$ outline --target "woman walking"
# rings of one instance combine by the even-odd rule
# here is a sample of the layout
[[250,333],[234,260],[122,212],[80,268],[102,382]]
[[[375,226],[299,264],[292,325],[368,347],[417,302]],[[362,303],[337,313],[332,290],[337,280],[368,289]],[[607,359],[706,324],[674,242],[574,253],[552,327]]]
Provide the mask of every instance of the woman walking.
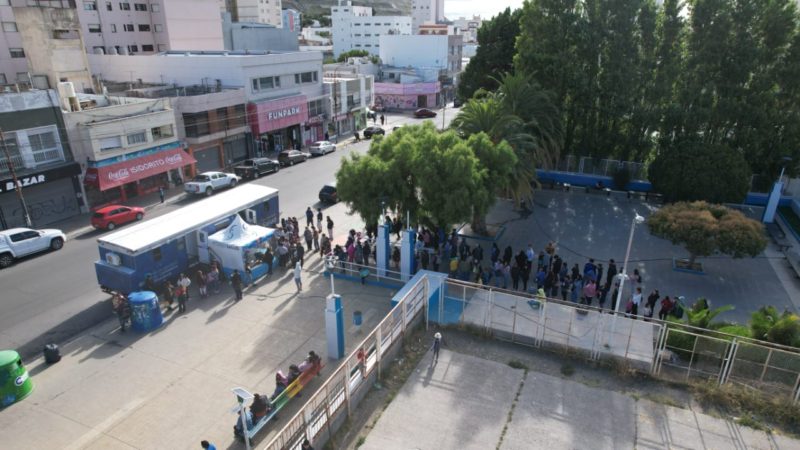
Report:
[[296,284],[298,292],[302,291],[302,282],[301,277],[302,271],[302,267],[299,261],[298,261],[295,266],[294,271],[294,280]]

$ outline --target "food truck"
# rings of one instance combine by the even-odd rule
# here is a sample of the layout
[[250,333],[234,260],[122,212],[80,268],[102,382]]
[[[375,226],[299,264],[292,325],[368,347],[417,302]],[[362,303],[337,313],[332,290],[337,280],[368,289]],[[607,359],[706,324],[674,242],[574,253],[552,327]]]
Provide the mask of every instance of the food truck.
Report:
[[99,260],[94,263],[98,281],[103,291],[127,294],[142,289],[148,274],[158,287],[167,279],[173,280],[181,273],[198,264],[209,264],[211,260],[209,249],[209,236],[228,228],[237,216],[249,224],[269,227],[277,223],[280,215],[278,189],[252,184],[246,184],[189,205],[172,212],[135,224],[98,239]]

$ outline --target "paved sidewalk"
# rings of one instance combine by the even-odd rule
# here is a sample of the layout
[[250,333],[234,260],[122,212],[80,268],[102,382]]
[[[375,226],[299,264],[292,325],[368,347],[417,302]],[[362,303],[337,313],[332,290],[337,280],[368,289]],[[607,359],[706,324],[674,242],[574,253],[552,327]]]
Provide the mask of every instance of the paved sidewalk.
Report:
[[[372,429],[360,449],[369,450],[448,450],[498,448],[504,450],[561,449],[799,449],[800,442],[780,435],[770,435],[723,419],[630,396],[533,371],[527,373],[493,361],[450,351],[444,348],[436,365],[431,364],[432,354],[428,353]],[[508,421],[515,396],[520,395]]]
[[[222,293],[201,300],[194,292],[186,313],[168,312],[163,327],[150,333],[120,332],[116,320],[111,319],[93,328],[61,347],[63,360],[49,367],[40,359],[27,362],[36,389],[32,395],[0,412],[0,427],[3,431],[2,448],[18,450],[61,449],[196,449],[201,439],[208,439],[221,448],[239,448],[241,444],[234,442],[231,429],[237,417],[230,411],[236,404],[231,388],[241,386],[253,392],[268,393],[273,392],[275,372],[303,359],[309,350],[318,351],[326,365],[320,378],[313,381],[309,389],[316,389],[338,363],[327,358],[324,318],[324,299],[331,289],[329,280],[316,273],[322,269],[322,261],[314,255],[307,260],[303,291],[298,294],[290,272],[278,273],[246,291],[244,299],[236,304],[232,299],[232,290],[224,285]],[[343,297],[347,349],[351,349],[356,340],[379,322],[390,309],[390,290],[336,280],[336,291]],[[303,402],[302,398],[291,401],[277,423],[268,425],[257,438],[264,442],[297,411]],[[350,318],[355,309],[363,311],[363,326],[355,327]]]

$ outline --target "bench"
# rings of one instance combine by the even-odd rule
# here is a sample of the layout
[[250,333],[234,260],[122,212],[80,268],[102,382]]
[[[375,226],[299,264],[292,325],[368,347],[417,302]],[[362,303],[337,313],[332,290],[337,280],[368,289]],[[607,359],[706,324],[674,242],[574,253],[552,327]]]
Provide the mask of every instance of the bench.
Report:
[[781,226],[776,222],[768,223],[767,222],[766,227],[768,232],[773,242],[778,246],[780,250],[784,252],[793,246],[792,245],[790,240],[787,237]]
[[796,251],[786,251],[786,256],[787,260],[797,276],[800,277],[800,254]]
[[321,362],[311,366],[303,372],[276,397],[271,401],[272,409],[263,417],[256,422],[249,428],[245,430],[246,439],[251,442],[253,437],[269,422],[273,419],[277,417],[277,413],[310,382],[313,377],[318,376],[324,366]]

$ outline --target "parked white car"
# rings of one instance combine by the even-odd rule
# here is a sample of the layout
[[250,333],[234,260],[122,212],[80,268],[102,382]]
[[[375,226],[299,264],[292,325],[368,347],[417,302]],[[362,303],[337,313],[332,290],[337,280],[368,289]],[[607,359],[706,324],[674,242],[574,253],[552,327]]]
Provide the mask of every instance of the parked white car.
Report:
[[61,230],[53,229],[36,230],[27,228],[14,228],[0,231],[0,268],[4,268],[12,265],[15,260],[24,256],[47,250],[57,250],[61,249],[66,241],[66,236]]
[[191,194],[204,194],[208,196],[212,195],[214,191],[223,189],[229,187],[234,188],[240,180],[238,176],[234,174],[219,172],[205,172],[195,176],[193,180],[184,184],[184,191]]
[[336,150],[336,145],[328,141],[319,141],[311,145],[308,152],[312,155],[317,155],[321,156]]

